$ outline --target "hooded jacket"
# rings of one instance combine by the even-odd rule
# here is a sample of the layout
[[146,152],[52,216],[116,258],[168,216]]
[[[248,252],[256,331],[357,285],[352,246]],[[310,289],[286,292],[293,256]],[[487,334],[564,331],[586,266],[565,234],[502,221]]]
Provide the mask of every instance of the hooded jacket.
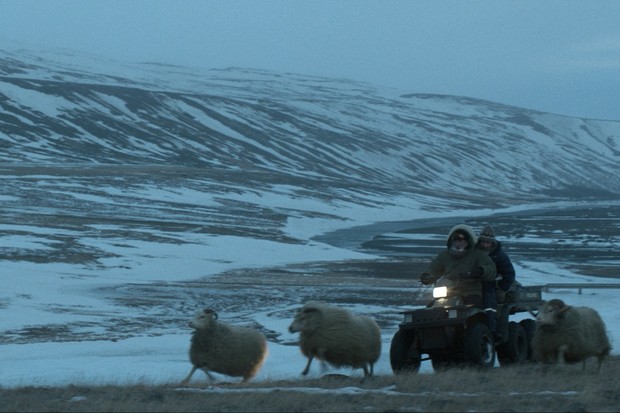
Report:
[[[496,277],[496,266],[488,253],[476,248],[477,238],[472,228],[464,224],[460,224],[453,227],[448,234],[447,243],[447,248],[436,256],[429,265],[428,272],[436,279],[443,277],[450,279],[459,281],[458,286],[459,291],[465,296],[474,295],[482,296],[482,281],[493,281]],[[465,234],[468,239],[468,244],[466,252],[463,256],[456,258],[451,255],[450,251],[452,235],[456,232],[461,232]],[[466,277],[459,275],[475,271],[478,267],[482,268],[482,277]]]
[[498,281],[498,286],[504,291],[508,291],[514,282],[516,274],[514,267],[509,257],[504,251],[500,242],[495,240],[495,248],[488,253],[489,255],[496,265],[497,275],[502,277],[500,281]]

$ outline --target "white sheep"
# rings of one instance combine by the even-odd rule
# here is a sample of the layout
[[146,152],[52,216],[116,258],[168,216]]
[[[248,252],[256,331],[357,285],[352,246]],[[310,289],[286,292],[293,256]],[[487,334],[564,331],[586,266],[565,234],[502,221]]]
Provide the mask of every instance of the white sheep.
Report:
[[536,318],[536,328],[532,342],[532,348],[535,360],[547,363],[572,363],[582,361],[585,368],[585,360],[589,357],[594,356],[598,358],[598,365],[599,371],[603,360],[609,354],[611,347],[604,323],[600,316],[594,309],[587,307],[577,307],[568,305],[559,299],[552,299],[541,306]]
[[248,327],[233,326],[218,322],[217,313],[211,309],[206,309],[197,314],[193,320],[188,324],[195,329],[192,336],[189,357],[193,366],[187,377],[183,380],[182,384],[187,384],[195,371],[201,369],[212,379],[211,371],[229,376],[242,377],[244,382],[254,377],[261,367],[268,353],[266,340],[263,334],[256,330]]
[[365,376],[372,376],[374,365],[381,353],[381,336],[380,329],[376,322],[367,316],[355,315],[344,309],[328,305],[322,302],[310,301],[299,309],[289,328],[290,333],[300,332],[300,339],[299,343],[301,351],[308,359],[307,363],[301,374],[304,375],[308,374],[311,363],[315,357],[336,367],[349,366],[353,368],[362,368]]

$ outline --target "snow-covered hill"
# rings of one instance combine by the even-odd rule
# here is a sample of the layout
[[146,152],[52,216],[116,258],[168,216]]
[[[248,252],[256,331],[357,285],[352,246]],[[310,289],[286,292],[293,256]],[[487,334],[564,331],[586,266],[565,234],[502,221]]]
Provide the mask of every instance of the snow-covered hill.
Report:
[[[0,52],[0,163],[15,165],[64,165],[69,164],[160,165],[230,172],[236,184],[245,187],[286,183],[323,193],[325,186],[360,193],[458,198],[483,197],[504,204],[545,200],[558,197],[616,196],[620,191],[617,168],[620,157],[620,122],[577,119],[462,97],[408,93],[404,91],[380,89],[366,83],[242,69],[205,70],[152,64],[129,65],[99,60],[94,56],[65,55],[15,50]],[[349,191],[335,191],[330,196],[336,199]]]

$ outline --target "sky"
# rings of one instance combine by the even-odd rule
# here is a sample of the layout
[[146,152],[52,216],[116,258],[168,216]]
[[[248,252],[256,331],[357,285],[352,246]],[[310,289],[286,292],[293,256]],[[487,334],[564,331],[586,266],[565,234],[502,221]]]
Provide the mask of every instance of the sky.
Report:
[[302,1],[272,0],[0,0],[0,43],[17,42],[36,47],[82,51],[124,62],[153,62],[207,68],[242,67],[355,80],[402,89],[404,93],[433,93],[466,96],[564,115],[588,118],[619,120],[620,82],[620,2],[614,0],[580,1],[574,0],[479,0],[457,1],[385,0],[324,0]]

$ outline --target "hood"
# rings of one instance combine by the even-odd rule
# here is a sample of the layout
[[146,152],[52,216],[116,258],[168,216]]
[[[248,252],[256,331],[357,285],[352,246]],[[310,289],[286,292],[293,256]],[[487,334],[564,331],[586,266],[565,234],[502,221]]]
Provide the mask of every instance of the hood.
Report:
[[468,238],[468,249],[473,248],[476,244],[478,240],[474,230],[470,226],[463,224],[458,224],[453,227],[450,231],[447,238],[447,247],[450,248],[450,239],[455,232],[459,231],[465,233]]

